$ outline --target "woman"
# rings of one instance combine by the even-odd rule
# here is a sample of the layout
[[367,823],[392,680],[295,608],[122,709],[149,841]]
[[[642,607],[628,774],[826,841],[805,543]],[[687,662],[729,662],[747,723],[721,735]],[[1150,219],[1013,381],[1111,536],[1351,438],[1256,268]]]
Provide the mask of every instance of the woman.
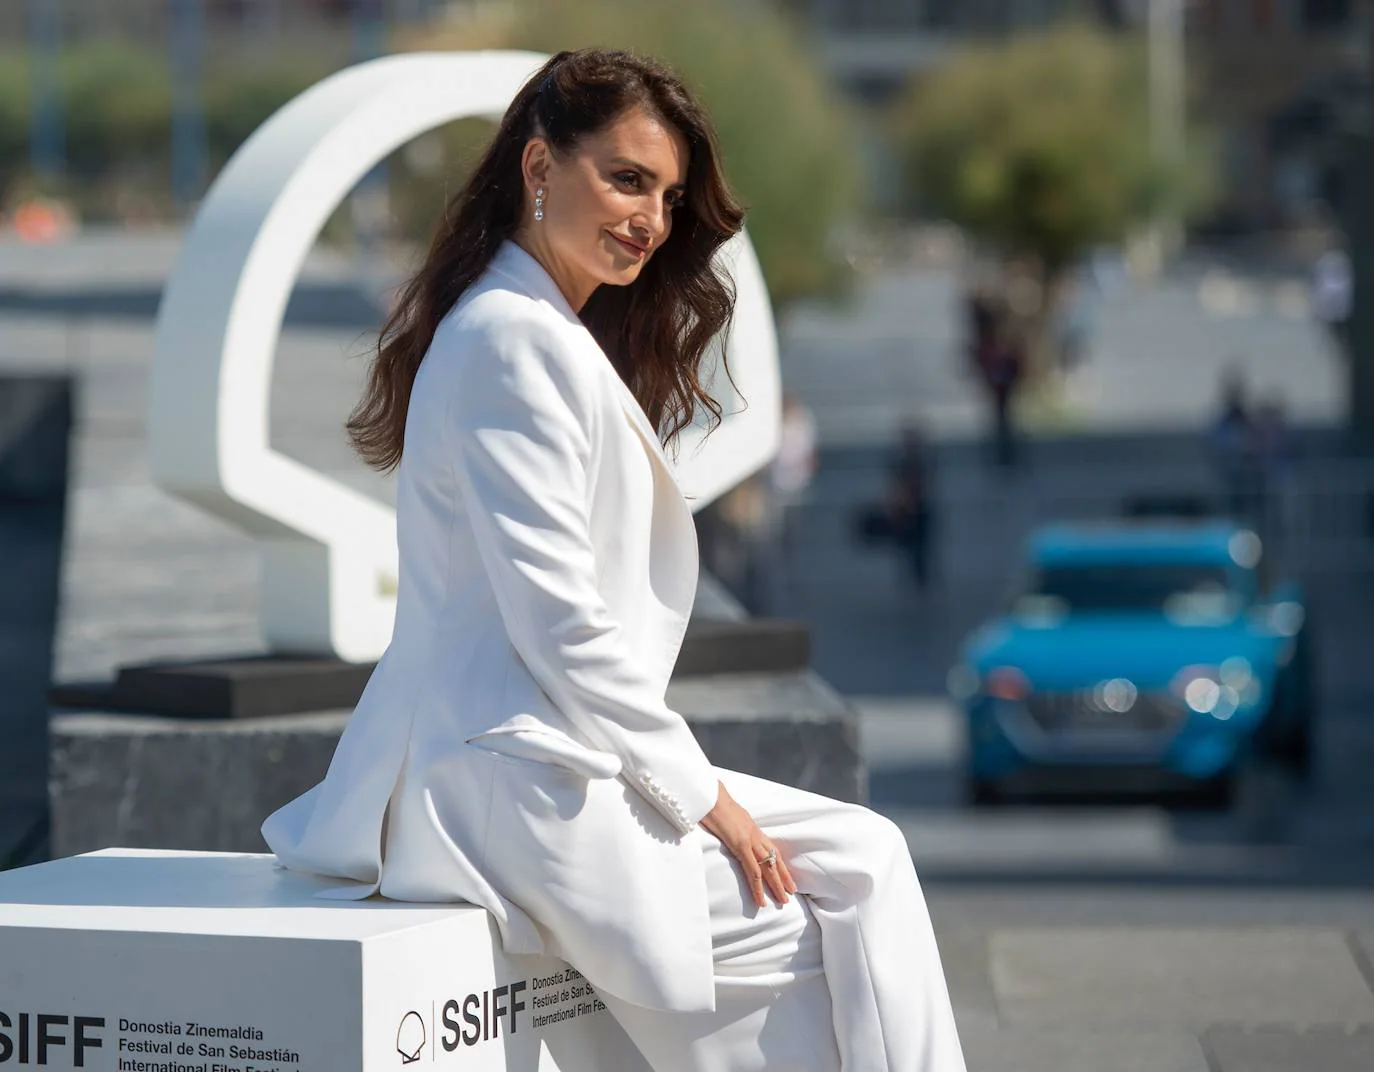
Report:
[[343,735],[325,781],[267,819],[263,836],[285,866],[351,880],[336,896],[474,902],[494,915],[508,952],[557,954],[585,974],[656,1070],[759,1070],[957,1072],[964,1068],[932,929],[902,835],[868,810],[712,767],[664,695],[697,588],[693,522],[662,452],[657,429],[682,430],[700,404],[720,414],[697,378],[709,342],[728,324],[734,293],[712,258],[743,219],[724,182],[708,118],[668,70],[622,53],[592,50],[555,56],[517,95],[473,177],[453,201],[421,270],[402,292],[349,431],[364,458],[383,470],[399,466],[397,516],[400,568],[395,633]]

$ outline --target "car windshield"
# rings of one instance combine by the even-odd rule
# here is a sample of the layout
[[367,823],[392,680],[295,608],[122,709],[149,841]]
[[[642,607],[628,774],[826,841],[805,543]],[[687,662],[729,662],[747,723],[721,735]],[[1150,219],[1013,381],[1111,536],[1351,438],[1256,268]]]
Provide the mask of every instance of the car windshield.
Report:
[[1031,581],[1016,602],[1019,612],[1059,615],[1070,612],[1162,612],[1169,615],[1213,617],[1235,612],[1235,602],[1226,567],[1188,563],[1143,564],[1129,563],[1096,563],[1083,565],[1042,567],[1032,575]]

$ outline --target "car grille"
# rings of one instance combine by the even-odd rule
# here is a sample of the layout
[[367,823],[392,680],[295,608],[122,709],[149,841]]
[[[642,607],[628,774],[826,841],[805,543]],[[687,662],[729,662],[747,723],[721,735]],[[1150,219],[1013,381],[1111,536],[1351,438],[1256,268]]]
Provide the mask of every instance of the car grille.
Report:
[[1026,710],[1030,717],[1041,730],[1047,733],[1085,732],[1161,734],[1175,729],[1183,719],[1183,706],[1168,692],[1141,692],[1127,711],[1120,712],[1107,709],[1097,701],[1091,689],[1069,692],[1044,692],[1032,694],[1026,701]]

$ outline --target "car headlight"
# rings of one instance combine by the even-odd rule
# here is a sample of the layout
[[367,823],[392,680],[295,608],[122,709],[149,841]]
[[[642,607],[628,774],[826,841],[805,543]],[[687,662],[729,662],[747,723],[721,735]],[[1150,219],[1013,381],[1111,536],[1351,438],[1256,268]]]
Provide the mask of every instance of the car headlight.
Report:
[[1268,619],[1270,627],[1277,635],[1289,637],[1295,636],[1302,628],[1305,620],[1305,612],[1302,605],[1294,601],[1285,601],[1274,604],[1268,611]]
[[947,676],[947,688],[952,697],[960,701],[966,701],[981,693],[992,698],[1007,701],[1024,700],[1031,690],[1031,684],[1024,672],[1013,666],[1001,666],[990,669],[981,676],[975,669],[965,664],[958,664],[952,668]]
[[1219,667],[1203,666],[1187,666],[1175,676],[1172,688],[1190,710],[1200,714],[1206,714],[1223,721],[1229,719],[1242,706],[1253,703],[1259,699],[1259,683],[1248,660],[1241,657],[1234,657],[1223,661]]
[[1228,686],[1235,689],[1238,693],[1243,694],[1255,680],[1252,666],[1247,659],[1238,656],[1224,660],[1219,667],[1219,679],[1224,686]]
[[1002,666],[987,671],[982,683],[982,690],[993,698],[1008,701],[1024,700],[1031,690],[1030,682],[1025,673],[1016,667]]

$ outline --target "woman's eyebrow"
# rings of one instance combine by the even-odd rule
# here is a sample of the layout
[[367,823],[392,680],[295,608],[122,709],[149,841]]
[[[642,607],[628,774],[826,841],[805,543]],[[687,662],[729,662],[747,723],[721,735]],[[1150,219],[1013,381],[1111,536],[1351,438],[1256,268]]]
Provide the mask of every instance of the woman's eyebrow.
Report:
[[[651,181],[657,181],[659,176],[654,170],[643,164],[629,158],[621,157],[617,157],[613,159],[612,163],[630,167],[639,171],[647,178]],[[674,188],[685,189],[685,182],[674,183]]]

